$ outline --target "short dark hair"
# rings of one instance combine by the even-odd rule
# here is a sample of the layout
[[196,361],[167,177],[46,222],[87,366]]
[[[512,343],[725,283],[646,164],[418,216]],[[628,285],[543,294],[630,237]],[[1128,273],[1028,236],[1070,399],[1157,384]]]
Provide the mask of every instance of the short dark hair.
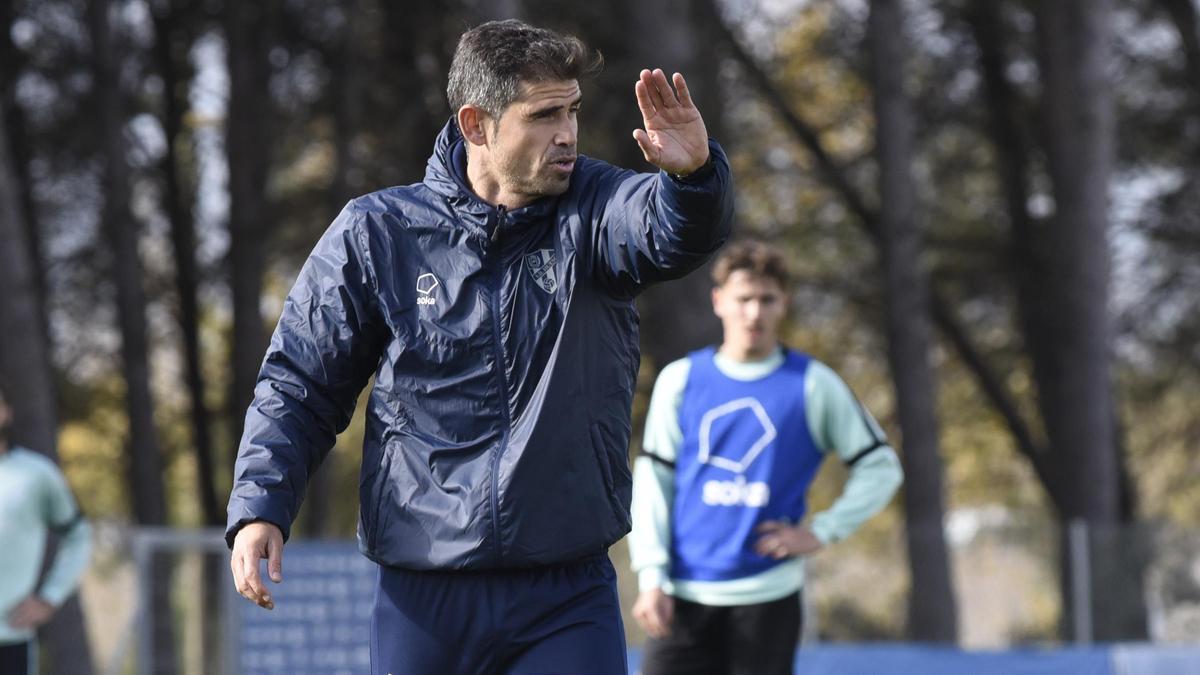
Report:
[[522,82],[532,83],[559,80],[577,80],[594,75],[603,68],[603,59],[600,53],[589,48],[578,38],[510,19],[484,23],[464,33],[459,40],[450,68],[447,90],[449,105],[455,112],[465,105],[475,105],[497,119],[520,94],[519,87]]
[[760,241],[745,239],[727,245],[717,258],[712,269],[712,280],[716,286],[723,286],[734,271],[743,270],[755,275],[776,280],[782,289],[787,290],[789,286],[790,276],[784,256],[776,249]]

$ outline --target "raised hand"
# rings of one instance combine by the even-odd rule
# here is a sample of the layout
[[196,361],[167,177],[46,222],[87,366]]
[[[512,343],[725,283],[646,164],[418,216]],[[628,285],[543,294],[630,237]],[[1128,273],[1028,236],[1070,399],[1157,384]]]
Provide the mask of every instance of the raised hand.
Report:
[[635,86],[635,93],[645,128],[632,132],[647,161],[671,174],[686,175],[703,166],[709,157],[708,136],[702,117],[693,102],[683,76],[678,73],[673,74],[674,91],[660,68],[653,71],[642,70]]

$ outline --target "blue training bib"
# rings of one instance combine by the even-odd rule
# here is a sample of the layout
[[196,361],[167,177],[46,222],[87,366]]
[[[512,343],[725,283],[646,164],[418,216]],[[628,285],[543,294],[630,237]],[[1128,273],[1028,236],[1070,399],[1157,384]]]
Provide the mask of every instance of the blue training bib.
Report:
[[719,581],[737,579],[761,573],[782,562],[755,554],[756,526],[767,520],[801,521],[806,511],[806,492],[824,456],[813,439],[806,420],[805,375],[811,358],[787,349],[783,365],[763,378],[745,382],[724,375],[714,363],[715,347],[689,354],[690,368],[679,413],[683,441],[676,462],[672,536],[672,579]]

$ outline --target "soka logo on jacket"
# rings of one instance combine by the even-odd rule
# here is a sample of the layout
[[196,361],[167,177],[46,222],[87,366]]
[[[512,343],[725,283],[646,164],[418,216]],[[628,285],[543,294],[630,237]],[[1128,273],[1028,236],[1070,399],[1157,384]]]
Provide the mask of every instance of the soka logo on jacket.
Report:
[[548,293],[554,293],[558,287],[558,282],[555,269],[556,263],[556,257],[553,249],[540,249],[525,256],[525,263],[532,277],[541,289]]
[[[705,504],[712,506],[746,506],[754,508],[766,506],[770,499],[770,488],[766,482],[748,482],[743,474],[761,453],[777,437],[776,429],[761,403],[754,397],[745,397],[725,403],[707,411],[701,420],[699,462],[737,474],[733,480],[708,480],[703,484],[702,498]],[[711,440],[713,427],[721,418],[757,427],[757,436],[749,448],[735,449],[723,456],[716,453]]]
[[418,277],[416,283],[416,290],[419,294],[416,301],[417,305],[421,306],[434,304],[435,300],[432,294],[434,290],[441,286],[439,280],[431,273],[425,273]]

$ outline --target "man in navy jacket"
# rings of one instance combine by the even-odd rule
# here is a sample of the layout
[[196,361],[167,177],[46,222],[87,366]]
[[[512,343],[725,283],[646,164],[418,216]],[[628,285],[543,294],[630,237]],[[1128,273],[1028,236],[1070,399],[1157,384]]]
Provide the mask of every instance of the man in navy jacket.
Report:
[[631,400],[639,359],[634,297],[649,284],[682,276],[701,264],[730,234],[733,196],[728,159],[707,133],[682,76],[642,70],[634,89],[645,124],[632,135],[658,173],[638,174],[575,153],[581,79],[599,70],[601,58],[577,40],[515,21],[479,25],[462,36],[451,66],[447,96],[455,114],[439,136],[423,182],[373,193],[350,202],[311,253],[288,297],[260,374],[237,458],[227,529],[233,575],[240,594],[268,609],[274,604],[257,570],[264,558],[272,581],[282,580],[282,550],[309,478],[350,419],[359,391],[375,376],[368,404],[360,486],[359,546],[382,567],[372,640],[373,673],[625,672],[624,640],[608,547],[630,530],[631,477],[627,462]]

